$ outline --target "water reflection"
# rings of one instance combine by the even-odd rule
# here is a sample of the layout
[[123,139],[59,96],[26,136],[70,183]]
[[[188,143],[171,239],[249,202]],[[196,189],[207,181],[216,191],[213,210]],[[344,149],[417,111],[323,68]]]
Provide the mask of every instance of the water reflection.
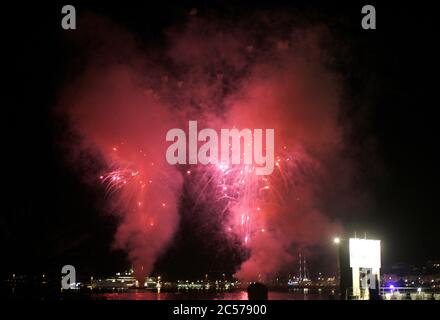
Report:
[[[124,300],[248,300],[247,291],[227,292],[172,292],[134,291],[128,291],[126,292],[102,293],[91,294],[93,299]],[[307,293],[299,291],[289,292],[283,292],[271,291],[269,294],[269,300],[325,300],[329,299],[329,295],[324,293]]]

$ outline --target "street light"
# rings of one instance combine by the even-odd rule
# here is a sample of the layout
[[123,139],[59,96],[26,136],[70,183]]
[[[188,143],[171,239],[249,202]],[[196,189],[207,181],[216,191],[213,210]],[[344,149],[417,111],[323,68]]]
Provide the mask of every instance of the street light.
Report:
[[337,247],[336,246],[337,250],[336,262],[337,264],[337,281],[340,288],[341,285],[341,272],[340,267],[341,269],[340,262],[340,254],[341,246],[339,245],[341,241],[342,240],[338,237],[335,237],[333,240],[333,242]]

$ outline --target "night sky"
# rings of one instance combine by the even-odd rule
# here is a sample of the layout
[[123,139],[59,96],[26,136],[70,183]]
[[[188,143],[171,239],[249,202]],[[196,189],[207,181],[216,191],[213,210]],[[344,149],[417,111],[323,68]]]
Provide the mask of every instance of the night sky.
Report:
[[[299,15],[308,23],[319,22],[326,24],[339,40],[335,54],[341,57],[335,66],[343,75],[349,108],[344,116],[352,118],[353,127],[349,137],[354,147],[346,152],[356,160],[357,170],[356,183],[365,195],[365,206],[358,212],[340,213],[342,224],[347,234],[363,236],[364,232],[383,241],[383,257],[385,265],[401,262],[421,264],[440,257],[438,205],[437,125],[438,50],[436,44],[438,36],[434,19],[436,12],[431,4],[415,3],[411,6],[394,3],[377,4],[377,30],[365,31],[360,26],[362,2],[348,5],[332,1],[331,5],[312,1],[287,1],[269,5],[263,1],[197,1],[165,4],[163,0],[156,4],[96,1],[91,4],[73,1],[77,9],[79,27],[83,12],[91,12],[108,17],[129,30],[148,45],[160,44],[162,29],[184,22],[192,8],[198,8],[198,15],[214,15],[222,18],[239,19],[256,10],[286,10]],[[66,131],[66,125],[53,112],[59,89],[68,82],[75,66],[81,63],[81,52],[72,46],[60,25],[62,4],[2,5],[4,30],[3,49],[9,55],[4,61],[7,70],[3,74],[6,98],[2,102],[3,197],[0,221],[0,237],[1,267],[4,272],[36,272],[59,269],[68,262],[85,272],[101,274],[117,272],[129,266],[124,252],[111,250],[111,244],[117,223],[116,218],[101,213],[102,191],[88,187],[66,163],[60,138]],[[206,272],[232,271],[240,257],[232,248],[225,248],[221,254],[211,254],[215,246],[202,241],[208,235],[196,232],[198,222],[183,216],[175,242],[157,263],[156,271],[178,277],[180,273],[195,277]]]

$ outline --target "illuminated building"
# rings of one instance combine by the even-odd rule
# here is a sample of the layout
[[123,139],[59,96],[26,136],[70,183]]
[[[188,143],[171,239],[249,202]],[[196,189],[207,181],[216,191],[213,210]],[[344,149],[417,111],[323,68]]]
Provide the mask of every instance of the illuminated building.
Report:
[[343,239],[338,239],[337,244],[339,248],[339,258],[340,288],[342,297],[348,299],[370,299],[378,296],[380,287],[381,250],[380,240],[361,239],[357,238]]

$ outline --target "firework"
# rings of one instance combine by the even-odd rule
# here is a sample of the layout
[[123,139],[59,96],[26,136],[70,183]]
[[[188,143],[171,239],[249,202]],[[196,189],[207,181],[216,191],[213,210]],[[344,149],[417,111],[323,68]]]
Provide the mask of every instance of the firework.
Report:
[[[94,54],[100,68],[89,68],[71,85],[65,100],[60,103],[66,111],[73,128],[83,139],[84,143],[73,147],[86,151],[93,150],[103,159],[102,166],[111,169],[96,176],[105,189],[109,211],[117,215],[119,224],[115,237],[115,246],[126,251],[132,264],[140,270],[139,276],[150,273],[157,258],[174,236],[180,218],[179,207],[182,202],[203,205],[199,219],[208,219],[214,214],[226,234],[240,241],[241,245],[248,248],[249,258],[239,267],[238,278],[250,280],[273,273],[292,261],[292,248],[299,243],[303,246],[315,245],[334,224],[318,200],[317,186],[322,189],[344,180],[328,175],[327,185],[316,183],[315,174],[328,174],[319,165],[330,159],[340,167],[345,166],[338,153],[343,141],[339,119],[340,87],[321,54],[319,31],[278,33],[276,25],[250,32],[245,28],[231,28],[201,20],[194,21],[181,30],[169,33],[169,48],[162,52],[167,63],[157,67],[133,42],[130,50],[119,52],[118,48],[127,47],[128,36],[121,37],[120,47],[115,33],[99,35],[117,51],[108,53],[110,60]],[[187,160],[187,164],[170,165],[166,160],[166,133],[173,128],[184,128],[190,118],[208,124],[213,128],[274,128],[274,171],[268,176],[255,174],[260,164],[253,159],[254,163],[230,164],[221,159],[219,163],[202,165]],[[182,192],[183,179],[193,192]],[[123,64],[124,58],[131,63]]]

